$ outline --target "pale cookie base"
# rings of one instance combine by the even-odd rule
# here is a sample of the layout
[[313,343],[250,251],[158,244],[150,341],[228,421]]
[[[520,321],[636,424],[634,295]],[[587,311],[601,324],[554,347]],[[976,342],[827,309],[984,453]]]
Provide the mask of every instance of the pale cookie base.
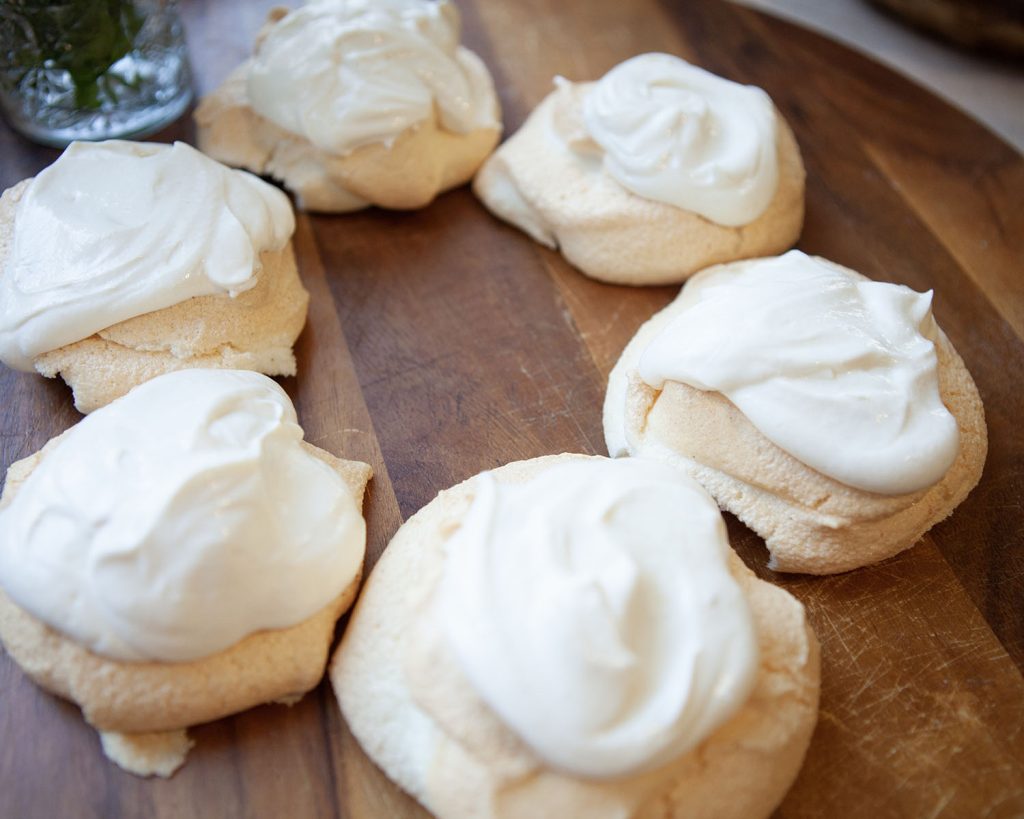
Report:
[[[817,717],[820,675],[819,648],[800,604],[786,592],[755,578],[735,555],[730,555],[730,569],[750,603],[758,633],[760,662],[753,695],[736,714],[694,750],[652,773],[611,780],[584,780],[547,768],[488,710],[462,676],[429,623],[431,599],[444,568],[444,541],[458,526],[472,499],[474,478],[444,492],[405,523],[392,540],[368,580],[329,671],[344,717],[366,753],[398,784],[439,817],[684,817],[724,819],[769,816],[797,775]],[[510,464],[494,471],[500,482],[523,482],[557,463],[586,456],[558,455]]]
[[[349,212],[373,205],[393,209],[417,209],[430,203],[440,193],[468,181],[501,138],[499,128],[479,128],[464,135],[439,129],[432,119],[404,131],[390,144],[366,145],[341,156],[324,152],[302,136],[283,129],[253,111],[248,100],[247,79],[251,61],[247,61],[234,70],[220,87],[202,99],[195,113],[198,147],[206,154],[222,162],[281,180],[295,195],[300,208],[324,212]],[[272,26],[283,13],[279,8],[271,11],[267,26]]]
[[[224,651],[193,661],[177,663],[119,661],[93,654],[25,611],[0,590],[0,639],[12,659],[41,687],[80,706],[86,720],[101,732],[132,735],[169,733],[270,702],[294,702],[321,681],[337,619],[353,604],[361,577],[361,570],[335,600],[304,621],[288,628],[256,632]],[[128,761],[127,770],[169,764],[176,748],[182,748],[179,740],[129,737],[104,741],[105,750],[115,762]],[[303,441],[305,450],[333,468],[347,485],[360,509],[372,469],[365,463],[342,460]],[[9,504],[23,482],[47,454],[60,444],[60,435],[36,453],[10,466],[0,505]]]
[[[257,285],[234,298],[224,295],[199,297],[111,326],[90,337],[39,356],[34,361],[37,371],[48,378],[60,375],[73,390],[76,408],[86,414],[127,393],[131,388],[160,374],[187,368],[247,369],[273,376],[295,375],[296,363],[292,348],[305,323],[309,296],[299,277],[290,242],[282,251],[261,253]],[[23,181],[0,196],[0,275],[4,269],[13,236],[15,209],[31,179]]]
[[627,285],[677,284],[704,267],[721,262],[780,253],[795,244],[803,224],[805,172],[794,135],[779,113],[778,118],[779,187],[768,209],[754,221],[739,228],[723,227],[694,213],[630,193],[600,167],[599,159],[581,157],[567,148],[561,135],[579,139],[587,139],[581,120],[581,97],[593,84],[579,84],[565,97],[556,91],[543,100],[520,129],[485,162],[474,182],[474,192],[496,216],[522,229],[540,243],[561,250],[567,260],[584,273],[598,280]]
[[768,567],[778,571],[826,574],[847,571],[886,559],[914,545],[932,526],[949,516],[980,480],[987,451],[987,434],[982,403],[970,374],[946,336],[940,332],[937,347],[940,398],[958,422],[961,448],[953,465],[936,485],[911,495],[885,496],[849,487],[810,468],[771,442],[724,396],[670,381],[660,393],[643,383],[636,371],[645,348],[682,309],[679,298],[644,324],[624,350],[609,379],[604,408],[605,437],[610,454],[649,457],[676,465],[703,485],[723,509],[732,512],[765,540],[772,557]]
[[184,764],[190,749],[194,746],[194,742],[188,736],[184,729],[167,732],[129,735],[112,732],[100,732],[101,745],[105,755],[122,769],[138,776],[159,776],[165,778],[169,777]]

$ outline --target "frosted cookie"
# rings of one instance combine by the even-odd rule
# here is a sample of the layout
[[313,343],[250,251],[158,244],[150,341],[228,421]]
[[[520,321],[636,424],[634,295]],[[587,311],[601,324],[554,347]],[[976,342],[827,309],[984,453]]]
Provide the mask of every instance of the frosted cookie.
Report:
[[817,574],[841,572],[882,560],[912,546],[931,526],[947,517],[979,481],[988,447],[982,403],[967,368],[931,315],[932,293],[919,294],[903,286],[873,282],[839,265],[793,251],[782,256],[713,267],[689,280],[677,299],[640,328],[611,373],[604,409],[604,425],[609,454],[650,457],[678,466],[699,481],[718,501],[766,540],[774,570]]
[[248,173],[228,169],[181,142],[170,145],[110,141],[99,143],[73,143],[51,167],[5,191],[0,201],[0,359],[9,366],[51,377],[61,375],[74,391],[76,407],[86,413],[115,399],[149,378],[174,370],[195,367],[250,369],[270,375],[293,375],[297,369],[292,347],[305,322],[308,296],[299,278],[290,242],[295,219],[285,194]]
[[219,88],[202,100],[195,113],[200,148],[218,160],[282,180],[304,209],[342,213],[374,205],[398,210],[424,207],[439,193],[467,182],[497,143],[501,131],[499,106],[491,78],[481,59],[460,44],[460,17],[452,2],[420,0],[317,0],[292,11],[276,7],[258,37],[253,56],[236,69]]
[[439,817],[765,817],[778,804],[798,772],[816,720],[819,686],[819,649],[800,604],[786,592],[755,578],[728,546],[724,523],[712,499],[682,473],[652,462],[560,455],[509,464],[445,491],[401,526],[369,578],[329,671],[345,719],[365,751],[393,780]]
[[621,63],[597,82],[577,84],[556,77],[556,88],[529,117],[523,126],[488,159],[475,179],[474,190],[490,210],[548,247],[557,248],[583,273],[603,281],[633,285],[677,283],[710,264],[780,252],[794,244],[802,227],[804,203],[804,168],[794,136],[766,93],[757,88],[730,82],[667,54],[644,54]]
[[86,720],[101,732],[105,753],[131,773],[168,775],[181,764],[191,743],[183,729],[271,701],[293,703],[321,680],[336,621],[356,596],[365,549],[365,525],[360,511],[370,466],[338,458],[303,441],[292,404],[282,389],[267,377],[249,371],[185,370],[155,378],[92,414],[33,455],[10,466],[0,506],[0,638],[12,659],[40,686],[79,705]]

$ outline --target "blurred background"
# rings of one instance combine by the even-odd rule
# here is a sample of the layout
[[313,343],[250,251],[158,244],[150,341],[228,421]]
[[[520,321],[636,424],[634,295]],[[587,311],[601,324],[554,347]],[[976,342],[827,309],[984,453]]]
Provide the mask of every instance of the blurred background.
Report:
[[1024,153],[1024,0],[837,0],[733,0],[812,28],[867,54],[910,77],[973,116]]

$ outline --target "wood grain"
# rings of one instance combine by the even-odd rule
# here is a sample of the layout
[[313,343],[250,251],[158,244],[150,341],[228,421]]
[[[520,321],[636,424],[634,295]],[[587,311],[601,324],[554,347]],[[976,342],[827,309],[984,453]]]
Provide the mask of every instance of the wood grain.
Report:
[[[778,817],[1007,817],[1024,815],[1024,446],[1020,376],[1024,367],[1024,160],[990,133],[911,83],[818,35],[718,0],[616,2],[612,0],[467,0],[462,6],[466,41],[492,67],[511,133],[561,73],[573,79],[593,79],[627,56],[656,49],[675,53],[732,79],[764,86],[796,131],[808,169],[807,221],[799,246],[885,280],[936,291],[935,313],[975,376],[986,405],[990,455],[981,484],[957,512],[913,549],[879,566],[831,578],[777,576],[765,569],[764,544],[734,519],[729,519],[730,540],[751,567],[803,600],[823,645],[823,712],[804,768]],[[285,380],[310,440],[338,454],[367,460],[376,470],[366,506],[372,565],[399,524],[442,489],[476,472],[515,459],[562,451],[603,452],[600,413],[606,375],[637,326],[674,296],[674,288],[635,289],[598,284],[578,274],[561,257],[490,217],[464,188],[415,213],[365,212],[344,217],[300,216],[295,242],[300,271],[312,297],[308,325],[298,345],[299,377]],[[413,817],[424,813],[377,770],[347,732],[326,685],[293,707],[270,706],[197,728],[190,762],[170,781],[138,780],[109,765],[76,709],[35,689],[3,654],[0,670],[0,817],[297,816]],[[0,466],[27,455],[78,419],[64,386],[0,368]],[[182,2],[200,91],[208,91],[245,56],[270,2]],[[0,128],[0,187],[34,174],[57,156]],[[191,126],[183,121],[157,137],[191,139]]]

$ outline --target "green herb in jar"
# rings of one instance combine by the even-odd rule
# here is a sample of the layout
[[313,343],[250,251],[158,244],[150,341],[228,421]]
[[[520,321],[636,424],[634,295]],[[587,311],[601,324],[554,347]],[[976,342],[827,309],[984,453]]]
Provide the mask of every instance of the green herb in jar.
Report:
[[[67,71],[74,85],[76,107],[83,109],[98,109],[102,104],[101,85],[108,70],[131,50],[133,42],[144,21],[131,0],[67,0],[60,2],[41,0],[0,0],[0,47],[5,59],[5,72],[18,84],[35,69],[42,68]],[[108,86],[106,96],[112,96],[114,90]]]

